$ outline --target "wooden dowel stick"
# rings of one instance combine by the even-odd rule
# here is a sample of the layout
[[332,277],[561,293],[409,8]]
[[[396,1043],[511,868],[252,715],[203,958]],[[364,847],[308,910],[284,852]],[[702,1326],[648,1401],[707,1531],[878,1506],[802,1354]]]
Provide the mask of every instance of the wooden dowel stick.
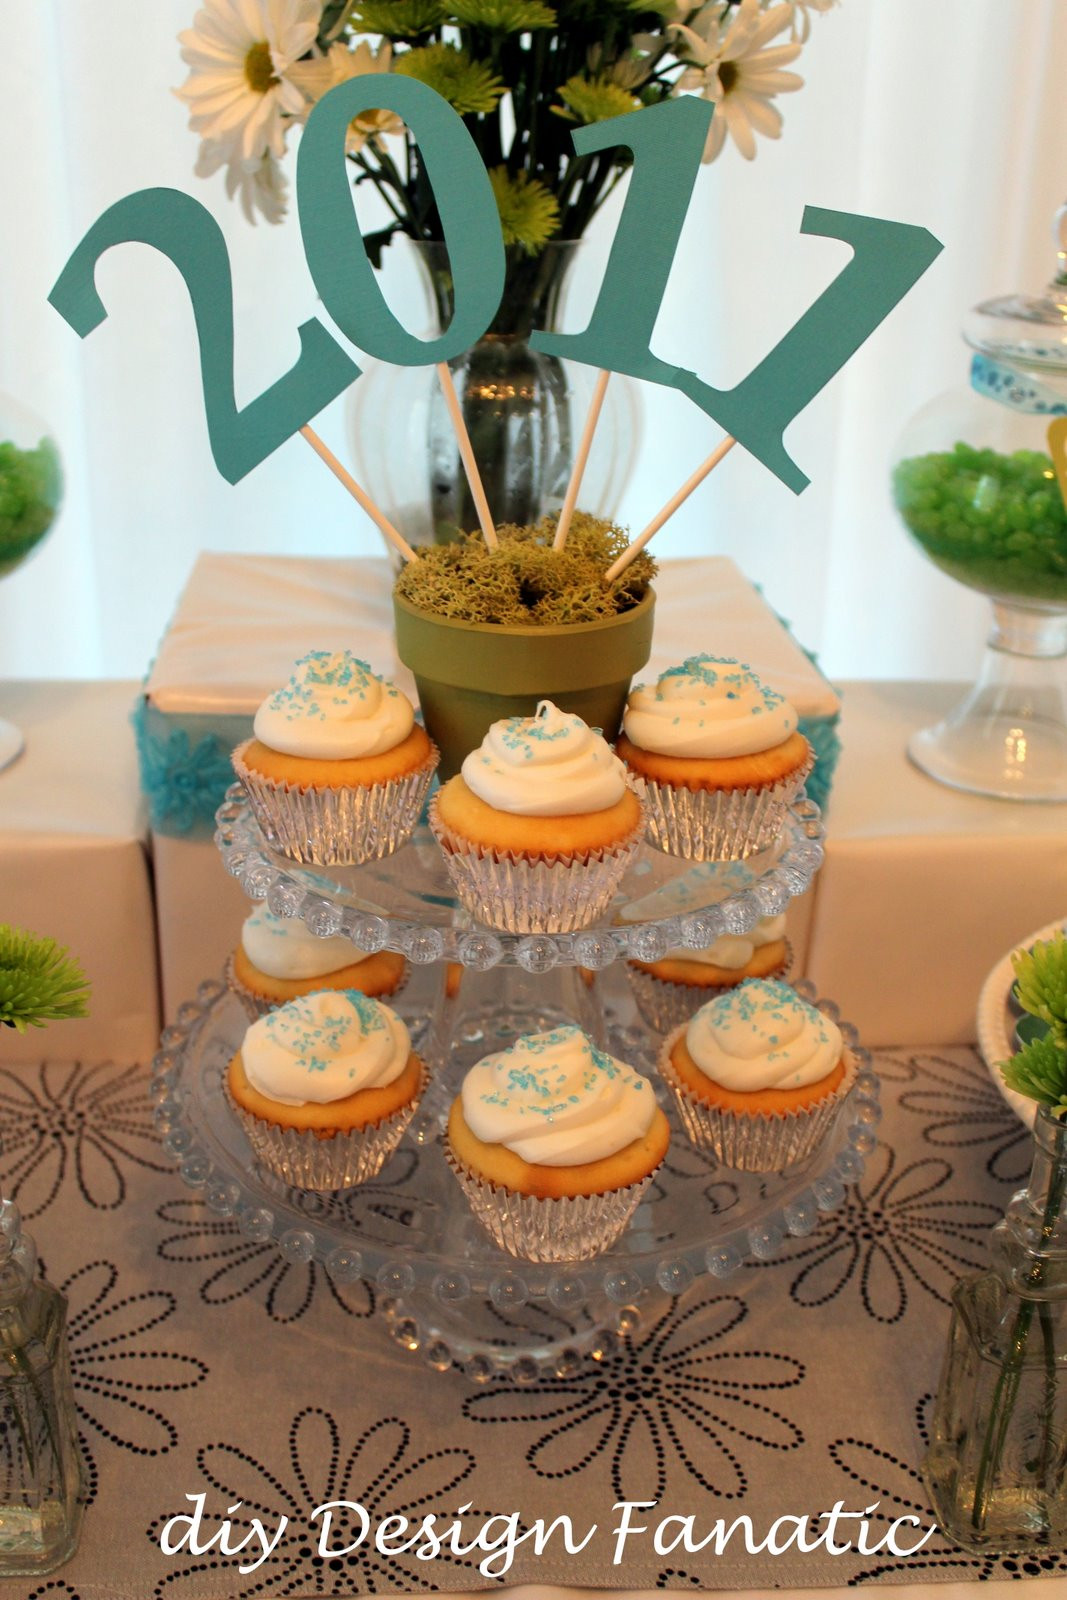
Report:
[[670,499],[636,539],[630,544],[605,575],[605,583],[612,583],[634,559],[655,534],[727,454],[737,441],[733,436],[727,435],[721,443]]
[[567,537],[596,427],[598,422],[611,372],[603,369],[598,376],[585,426],[559,518],[553,544],[554,549],[562,549]]
[[451,372],[446,361],[436,364],[437,374],[456,437],[470,490],[487,546],[491,549],[497,548],[498,540],[469,436],[456,393]]
[[305,424],[300,431],[315,452],[373,521],[382,533],[407,563],[417,559],[416,553],[390,521],[371,499],[310,426]]

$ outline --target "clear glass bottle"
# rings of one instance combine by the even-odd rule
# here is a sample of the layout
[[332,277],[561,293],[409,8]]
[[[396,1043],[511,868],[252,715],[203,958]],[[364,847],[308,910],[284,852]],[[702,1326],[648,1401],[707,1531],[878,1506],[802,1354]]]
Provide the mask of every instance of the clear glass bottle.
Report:
[[992,1236],[994,1262],[990,1270],[963,1280],[954,1291],[952,1324],[934,1412],[924,1475],[941,1529],[965,1548],[991,1552],[1067,1546],[1067,1127],[1039,1105],[1034,1126],[1035,1151],[1029,1185],[1015,1196]]
[[15,1574],[44,1574],[72,1556],[79,1534],[81,1507],[81,1468],[66,1330],[67,1305],[63,1295],[36,1275],[36,1252],[31,1238],[21,1232],[17,1209],[8,1202],[0,1203],[0,1578]]

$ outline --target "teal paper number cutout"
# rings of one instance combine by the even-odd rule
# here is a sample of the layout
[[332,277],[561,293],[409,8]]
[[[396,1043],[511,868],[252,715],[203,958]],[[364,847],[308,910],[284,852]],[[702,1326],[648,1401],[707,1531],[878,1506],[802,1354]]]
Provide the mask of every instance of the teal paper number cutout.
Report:
[[700,98],[688,96],[573,130],[572,141],[580,157],[624,145],[632,151],[635,161],[599,293],[586,331],[576,334],[534,333],[530,343],[541,352],[677,387],[679,370],[651,355],[650,344],[693,190],[714,107]]
[[[413,79],[373,75],[340,84],[314,108],[302,138],[298,162],[298,206],[308,266],[325,304],[341,330],[358,348],[400,366],[450,360],[483,336],[503,294],[505,261],[497,209],[485,167],[462,120],[439,94]],[[634,171],[598,297],[586,331],[568,335],[534,334],[536,349],[674,388],[685,394],[796,493],[809,482],[785,450],[783,432],[911,288],[943,248],[924,228],[837,211],[806,207],[800,231],[848,243],[854,257],[754,370],[732,389],[722,390],[652,354],[650,344],[693,189],[712,108],[699,99],[686,97],[574,131],[574,146],[581,156],[626,145],[634,152]],[[111,206],[89,230],[65,266],[48,299],[83,338],[108,315],[93,281],[97,261],[107,249],[124,242],[144,242],[167,256],[182,274],[192,303],[200,349],[201,376],[210,444],[219,472],[235,484],[358,378],[361,370],[315,318],[299,326],[301,357],[287,373],[240,411],[234,400],[232,275],[223,233],[203,205],[178,190],[143,190]],[[449,328],[436,339],[421,341],[400,325],[381,293],[352,208],[343,154],[344,130],[361,111],[386,108],[395,111],[415,134],[442,219],[454,283],[454,312]]]
[[[498,210],[486,169],[471,135],[456,112],[440,95],[415,79],[374,74],[352,79],[331,90],[313,109],[300,142],[297,172],[298,209],[307,264],[323,302],[340,329],[358,348],[383,361],[410,367],[456,358],[484,334],[498,308],[504,288],[505,258]],[[368,258],[353,207],[344,157],[344,135],[352,118],[369,109],[388,109],[401,116],[416,139],[443,225],[454,289],[454,309],[449,328],[435,339],[421,340],[407,331],[390,310]]]
[[210,447],[220,474],[234,485],[359,377],[360,369],[316,318],[299,325],[301,353],[293,368],[240,411],[235,404],[233,376],[234,333],[232,275],[224,235],[212,216],[198,201],[178,190],[159,188],[140,191],[117,202],[101,215],[73,252],[48,297],[49,301],[83,339],[108,316],[93,279],[100,255],[116,244],[141,241],[167,255],[184,279],[194,313],[200,351],[201,377]]
[[921,276],[943,248],[923,227],[806,206],[800,232],[839,239],[853,247],[854,257],[754,370],[730,391],[716,388],[686,369],[662,361],[651,352],[650,342],[696,176],[709,118],[692,115],[704,102],[684,98],[574,131],[575,150],[583,155],[625,144],[634,152],[634,171],[601,288],[589,324],[582,334],[535,334],[531,342],[538,350],[675,388],[686,395],[796,493],[810,481],[790,458],[782,440],[785,428],[842,367]]

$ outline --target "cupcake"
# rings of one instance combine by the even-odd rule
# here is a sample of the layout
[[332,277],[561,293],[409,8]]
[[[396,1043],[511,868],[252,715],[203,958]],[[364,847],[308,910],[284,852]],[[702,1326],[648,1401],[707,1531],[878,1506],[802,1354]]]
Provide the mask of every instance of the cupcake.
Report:
[[300,996],[324,989],[355,990],[375,998],[391,996],[399,990],[406,976],[406,962],[401,955],[385,950],[369,955],[341,936],[323,938],[314,935],[299,918],[279,918],[261,903],[244,921],[238,946],[227,963],[226,976],[230,988],[254,1011],[261,1013]]
[[802,787],[815,758],[807,741],[797,730],[797,712],[783,696],[762,683],[750,667],[731,659],[698,655],[662,674],[654,688],[638,685],[630,694],[617,750],[649,808],[649,834],[661,851],[693,860],[741,859],[772,844],[783,826],[787,807]]
[[669,1127],[649,1081],[596,1047],[577,1026],[565,1025],[543,1033],[521,1037],[508,1049],[483,1059],[468,1072],[448,1118],[446,1155],[475,1214],[503,1249],[525,1259],[543,1262],[588,1258],[607,1248],[624,1229],[668,1147]]
[[484,924],[516,933],[566,932],[586,926],[605,911],[641,841],[643,826],[642,803],[628,785],[624,767],[598,731],[591,729],[576,715],[562,712],[549,701],[541,701],[534,717],[512,717],[493,724],[480,747],[465,758],[461,771],[444,785],[431,803],[430,824],[443,850],[448,871],[462,905]]
[[324,864],[355,863],[384,857],[403,843],[415,827],[438,757],[424,729],[415,723],[411,702],[395,686],[375,675],[367,664],[347,652],[314,651],[299,660],[287,685],[266,699],[256,713],[253,738],[234,751],[233,764],[268,844],[296,861]]
[[787,984],[776,980],[752,979],[708,1002],[663,1042],[658,1069],[674,1096],[687,1131],[697,1145],[712,1147],[727,1166],[753,1171],[778,1171],[809,1156],[825,1135],[854,1079],[855,1065],[834,1022],[798,996]]
[[265,1015],[248,1028],[240,1049],[230,1062],[226,1080],[231,1103],[259,1161],[291,1186],[317,1190],[337,1190],[365,1181],[376,1174],[396,1148],[417,1106],[426,1079],[422,1062],[412,1050],[406,1025],[389,1007],[356,991],[325,991],[305,995]]
[[790,950],[785,935],[785,915],[763,917],[748,934],[725,934],[704,949],[677,947],[658,960],[648,962],[632,959],[626,963],[627,977],[642,1017],[657,1032],[665,1033],[685,1021],[706,1001],[750,978],[785,977],[790,963]]

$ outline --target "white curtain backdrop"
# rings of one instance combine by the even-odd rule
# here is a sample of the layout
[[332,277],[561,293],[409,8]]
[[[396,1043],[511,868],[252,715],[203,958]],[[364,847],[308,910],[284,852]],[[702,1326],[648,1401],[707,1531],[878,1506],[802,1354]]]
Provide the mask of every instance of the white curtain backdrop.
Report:
[[[887,469],[894,439],[910,413],[940,390],[967,380],[968,356],[957,332],[965,308],[988,295],[1043,286],[1051,272],[1050,216],[1066,195],[1067,10],[1060,0],[848,0],[820,19],[798,64],[806,88],[784,99],[785,135],[748,165],[732,148],[701,174],[657,333],[656,351],[721,385],[738,381],[816,296],[845,262],[844,246],[798,234],[804,203],[924,224],[944,242],[944,252],[906,300],[787,433],[788,448],[813,482],[796,498],[753,459],[736,450],[656,541],[660,558],[708,552],[732,555],[835,677],[958,677],[971,675],[986,625],[987,603],[938,574],[910,544],[888,505]],[[97,273],[109,319],[82,343],[45,301],[68,254],[107,204],[153,184],[185,188],[213,210],[229,241],[235,280],[238,402],[257,394],[295,360],[298,323],[322,312],[304,265],[296,223],[250,228],[221,186],[192,175],[197,143],[171,90],[184,76],[174,35],[191,21],[198,0],[5,0],[0,191],[6,239],[0,269],[0,386],[51,420],[66,462],[67,501],[51,538],[28,564],[0,584],[0,677],[141,675],[198,550],[375,554],[378,536],[298,438],[232,489],[217,475],[208,449],[191,315],[183,286],[167,261],[139,245],[110,252]],[[622,518],[637,530],[716,443],[719,430],[681,396],[646,389],[644,439]],[[572,292],[566,325],[583,326],[617,213],[602,218]],[[344,454],[341,401],[318,419],[321,434]],[[412,319],[410,284],[398,261],[391,269],[391,298]]]

